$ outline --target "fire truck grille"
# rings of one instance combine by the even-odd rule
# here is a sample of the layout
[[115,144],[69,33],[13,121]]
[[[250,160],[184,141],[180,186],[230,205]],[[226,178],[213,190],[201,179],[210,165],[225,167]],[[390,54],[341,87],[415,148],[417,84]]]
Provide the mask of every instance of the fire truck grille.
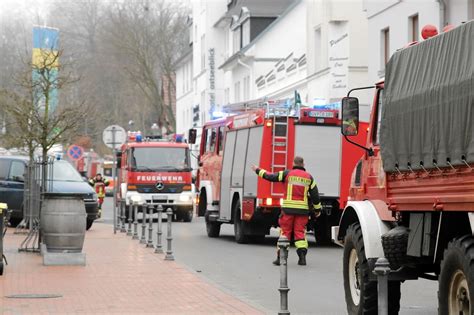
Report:
[[184,184],[169,184],[165,183],[164,185],[163,183],[163,187],[160,191],[154,184],[140,184],[136,185],[137,187],[137,191],[140,193],[182,193]]

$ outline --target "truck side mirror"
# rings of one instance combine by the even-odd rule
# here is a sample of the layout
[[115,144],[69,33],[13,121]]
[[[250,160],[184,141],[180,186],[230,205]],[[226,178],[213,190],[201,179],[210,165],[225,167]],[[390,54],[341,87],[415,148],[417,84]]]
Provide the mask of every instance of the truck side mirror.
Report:
[[188,143],[191,144],[195,144],[196,142],[197,134],[197,130],[193,128],[194,129],[189,129],[188,134]]
[[123,152],[119,151],[117,152],[116,153],[116,168],[121,168],[121,165],[122,153]]
[[353,97],[344,97],[342,100],[342,122],[341,131],[344,136],[355,136],[358,134],[359,124],[359,102],[357,98]]

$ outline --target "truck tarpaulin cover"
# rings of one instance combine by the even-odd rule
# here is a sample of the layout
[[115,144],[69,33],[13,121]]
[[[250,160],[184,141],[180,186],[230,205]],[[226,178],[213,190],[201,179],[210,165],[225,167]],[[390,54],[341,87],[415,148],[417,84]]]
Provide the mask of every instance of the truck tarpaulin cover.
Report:
[[386,72],[381,125],[381,150],[385,171],[390,172],[396,171],[397,166],[401,170],[429,168],[440,167],[448,167],[450,162],[453,165],[464,165],[463,158],[469,163],[474,163],[474,20],[452,30],[427,40],[419,44],[395,53],[386,66]]

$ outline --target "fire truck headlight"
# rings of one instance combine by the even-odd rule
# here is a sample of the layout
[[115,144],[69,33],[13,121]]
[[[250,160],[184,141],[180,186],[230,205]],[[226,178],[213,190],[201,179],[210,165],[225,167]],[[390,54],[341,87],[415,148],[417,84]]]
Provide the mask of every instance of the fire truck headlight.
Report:
[[271,206],[272,204],[272,200],[273,202],[272,198],[266,198],[266,205]]
[[142,197],[140,195],[136,194],[137,195],[132,195],[130,198],[131,202],[134,204],[141,204],[142,202]]
[[192,199],[192,195],[190,194],[181,194],[180,197],[180,201],[184,202],[191,201]]

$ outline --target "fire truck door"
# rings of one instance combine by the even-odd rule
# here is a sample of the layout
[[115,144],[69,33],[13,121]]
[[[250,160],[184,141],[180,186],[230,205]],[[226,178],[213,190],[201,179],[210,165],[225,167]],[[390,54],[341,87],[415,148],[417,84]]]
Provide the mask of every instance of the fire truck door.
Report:
[[321,196],[334,197],[339,197],[340,191],[340,178],[341,138],[339,126],[319,126],[297,125],[295,132],[295,155],[299,155],[304,158],[306,170],[313,176],[316,181]]
[[232,169],[233,161],[234,157],[235,143],[237,133],[238,132],[234,131],[227,132],[224,150],[222,166],[220,194],[220,208],[219,215],[220,219],[231,220],[230,197],[230,192]]
[[262,142],[263,130],[263,126],[259,126],[250,129],[247,152],[246,161],[244,171],[244,197],[257,197],[257,190],[258,178],[255,173],[250,167],[252,165],[260,165],[260,158]]

